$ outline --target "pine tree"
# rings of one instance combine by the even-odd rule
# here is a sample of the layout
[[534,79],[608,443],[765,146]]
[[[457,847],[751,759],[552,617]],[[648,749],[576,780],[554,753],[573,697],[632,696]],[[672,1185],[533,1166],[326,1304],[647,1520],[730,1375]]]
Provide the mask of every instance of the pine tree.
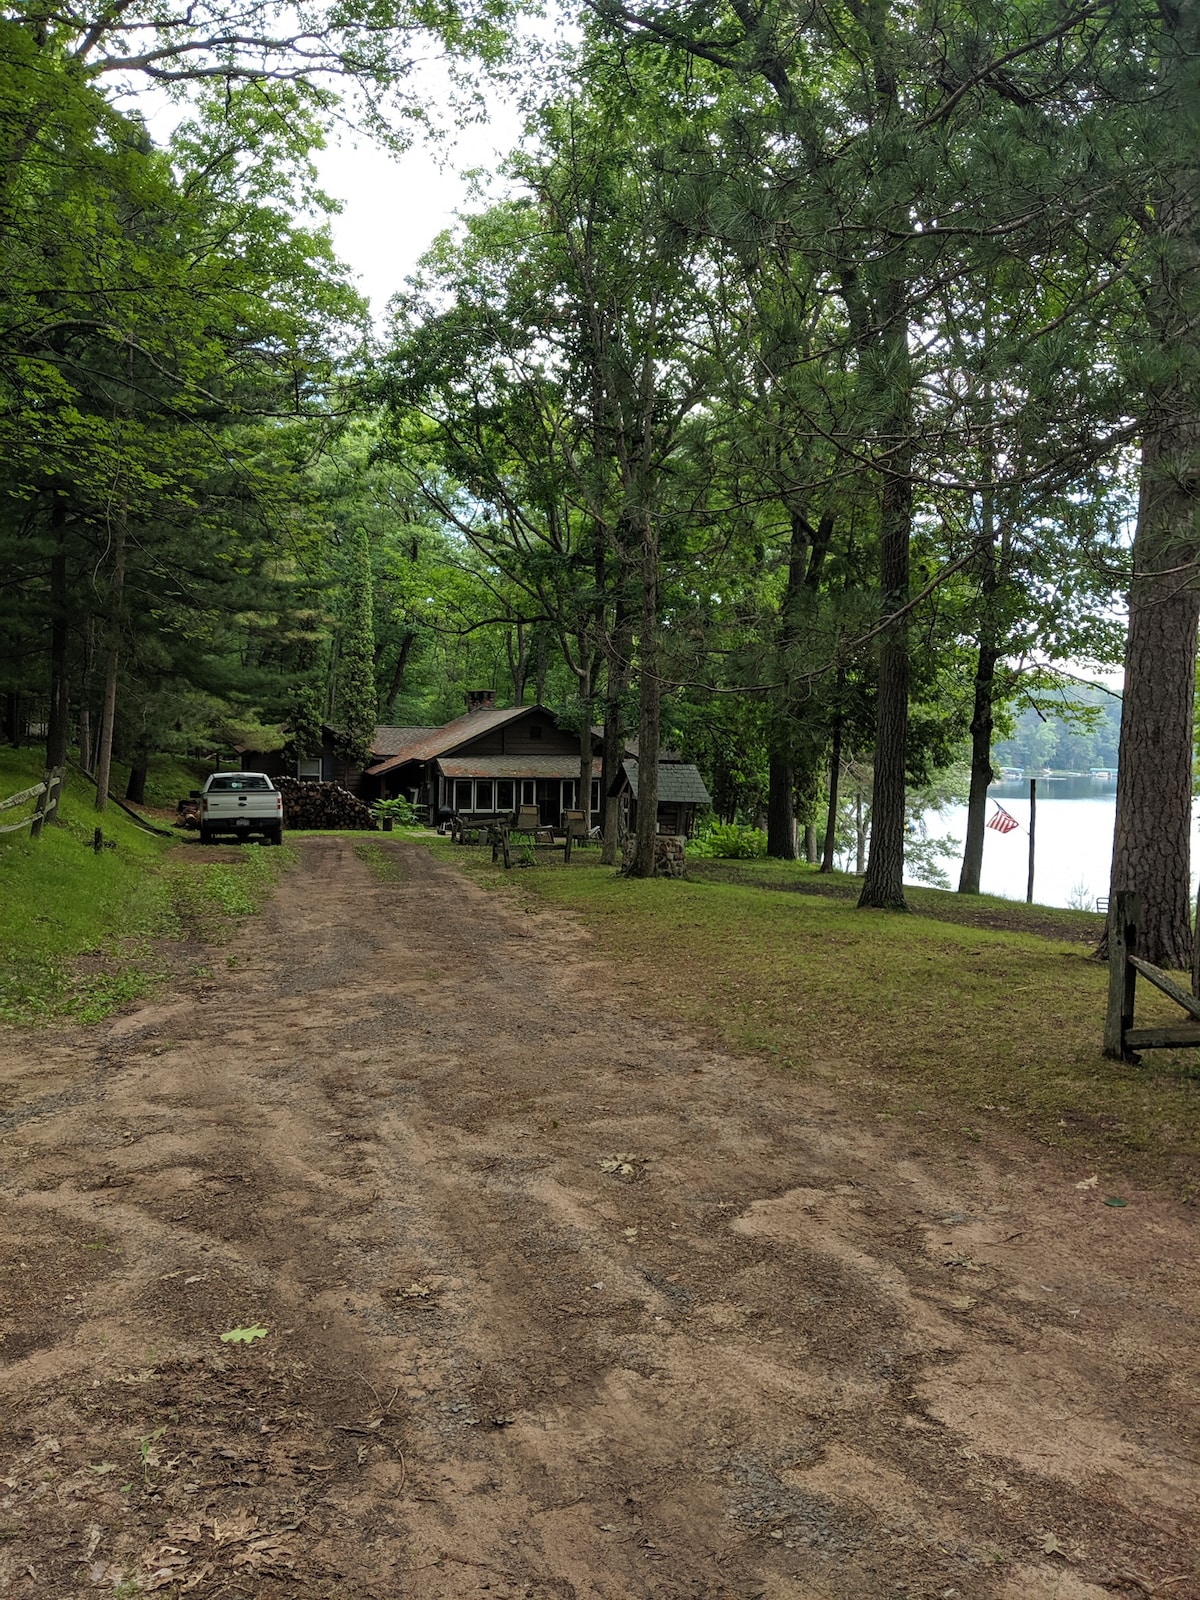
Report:
[[370,754],[377,718],[377,695],[374,677],[375,641],[373,591],[370,545],[366,530],[359,528],[355,534],[351,556],[352,563],[345,593],[345,609],[341,627],[336,707],[346,752],[355,760],[365,761]]

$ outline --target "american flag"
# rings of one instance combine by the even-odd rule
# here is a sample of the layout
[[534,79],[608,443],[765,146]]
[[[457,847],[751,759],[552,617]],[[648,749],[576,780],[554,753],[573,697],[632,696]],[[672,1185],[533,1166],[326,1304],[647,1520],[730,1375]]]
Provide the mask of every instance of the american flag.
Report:
[[1006,834],[1020,826],[1019,821],[997,803],[995,812],[988,822],[986,826],[1001,833]]

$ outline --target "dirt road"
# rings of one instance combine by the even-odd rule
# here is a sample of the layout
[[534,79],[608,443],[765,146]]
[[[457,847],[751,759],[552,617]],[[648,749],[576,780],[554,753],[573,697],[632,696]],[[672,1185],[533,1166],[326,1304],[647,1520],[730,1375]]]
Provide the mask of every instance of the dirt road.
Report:
[[[341,838],[305,842],[300,865],[209,976],[92,1031],[0,1036],[0,1327],[0,1592],[20,1599],[159,1592],[167,1596],[585,1600],[869,1600],[1200,1596],[1200,1459],[1194,1209],[1123,1188],[1029,1148],[944,1151],[916,1131],[842,1107],[829,1094],[655,1020],[655,973],[610,973],[573,922],[482,893],[416,846],[396,844],[397,879],[382,882]],[[220,1334],[259,1327],[266,1336],[223,1343]]]

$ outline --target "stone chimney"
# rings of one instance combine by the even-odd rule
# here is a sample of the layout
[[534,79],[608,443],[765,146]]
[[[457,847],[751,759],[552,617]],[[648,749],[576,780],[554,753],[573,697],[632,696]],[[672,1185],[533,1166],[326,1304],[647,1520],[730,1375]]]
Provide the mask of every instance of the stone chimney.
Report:
[[495,703],[495,691],[487,689],[466,690],[466,702],[467,712],[470,713],[494,707]]

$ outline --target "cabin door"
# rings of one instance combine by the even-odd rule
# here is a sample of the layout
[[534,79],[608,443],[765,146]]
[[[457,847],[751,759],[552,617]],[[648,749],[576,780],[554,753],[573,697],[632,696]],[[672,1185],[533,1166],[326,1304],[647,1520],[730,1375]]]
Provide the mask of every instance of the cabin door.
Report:
[[537,780],[537,803],[539,810],[539,819],[542,826],[556,828],[560,827],[562,806],[561,791],[561,780],[557,779]]

